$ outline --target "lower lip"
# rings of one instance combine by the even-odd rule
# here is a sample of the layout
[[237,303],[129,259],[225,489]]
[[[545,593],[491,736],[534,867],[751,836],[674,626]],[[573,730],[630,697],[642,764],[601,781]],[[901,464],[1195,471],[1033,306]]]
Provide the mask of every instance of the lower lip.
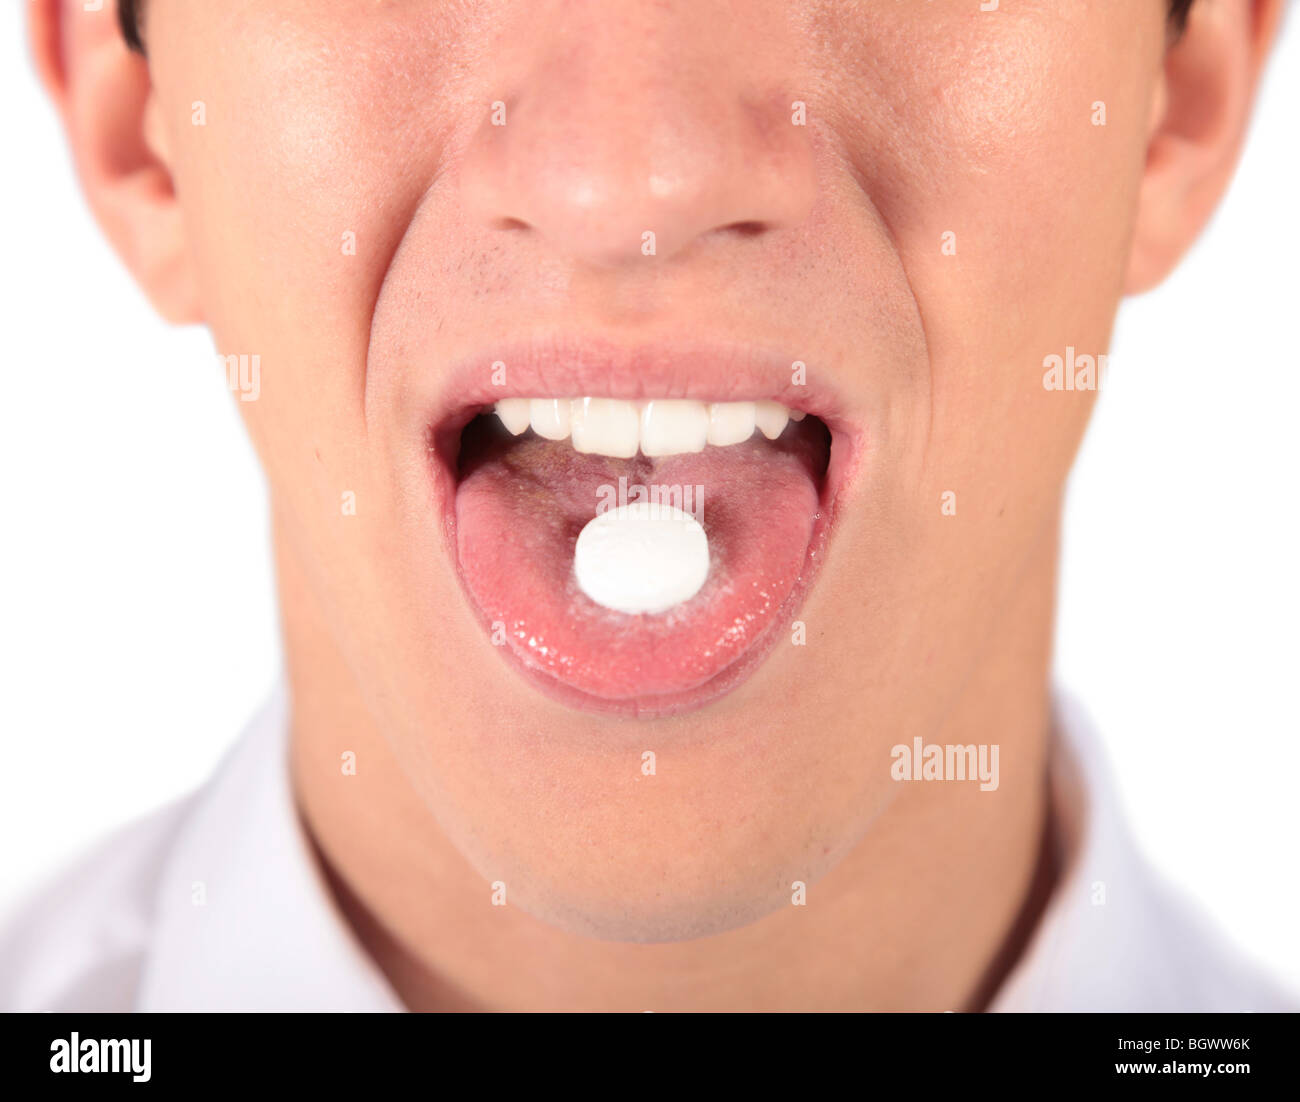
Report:
[[[562,549],[527,563],[517,541],[495,537],[466,548],[469,532],[511,532],[509,507],[502,508],[503,517],[481,515],[498,508],[498,494],[478,492],[460,507],[473,509],[463,525],[458,517],[457,477],[445,456],[431,455],[448,546],[472,610],[508,662],[540,692],[569,708],[613,715],[647,717],[668,716],[699,709],[732,691],[754,674],[786,635],[793,618],[817,578],[833,523],[836,498],[852,448],[839,432],[832,436],[830,460],[812,508],[795,525],[803,544],[783,553],[768,547],[766,559],[753,545],[762,539],[763,518],[746,517],[716,526],[710,533],[711,547],[721,552],[721,564],[699,595],[679,608],[654,617],[631,617],[597,608],[573,584],[571,548],[558,535],[547,546]],[[574,491],[574,506],[557,502],[565,516],[558,520],[574,534],[592,514],[590,485]],[[755,560],[768,563],[775,552],[781,569],[763,576],[751,568]],[[706,499],[703,521],[710,530],[709,504]],[[662,481],[673,484],[671,471]]]

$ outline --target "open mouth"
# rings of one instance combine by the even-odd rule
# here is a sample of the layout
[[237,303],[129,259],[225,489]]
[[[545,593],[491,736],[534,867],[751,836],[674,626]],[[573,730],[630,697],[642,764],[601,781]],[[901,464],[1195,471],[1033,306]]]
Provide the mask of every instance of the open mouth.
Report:
[[[618,382],[604,377],[605,395],[553,389],[525,376],[513,381],[508,394],[492,402],[471,400],[448,411],[430,430],[430,453],[444,491],[446,530],[463,587],[492,641],[539,689],[571,707],[630,715],[665,715],[698,708],[738,686],[783,639],[824,555],[843,455],[833,456],[840,434],[808,406],[730,393],[722,400],[654,396],[652,378],[621,387],[639,397],[607,396]],[[674,535],[667,551],[655,528],[601,543],[583,535],[598,517],[611,521],[646,513],[688,524],[698,540],[685,567],[695,573],[683,587]],[[591,583],[614,577],[613,589]]]

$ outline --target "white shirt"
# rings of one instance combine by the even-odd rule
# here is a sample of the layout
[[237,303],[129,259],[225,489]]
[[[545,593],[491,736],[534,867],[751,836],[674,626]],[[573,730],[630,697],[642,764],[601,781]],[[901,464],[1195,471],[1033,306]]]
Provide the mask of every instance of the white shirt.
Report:
[[[209,782],[200,791],[120,831],[49,887],[0,936],[0,1010],[105,1010],[398,1011],[403,1005],[346,924],[327,889],[293,805],[289,780],[287,707],[280,690],[251,724]],[[1052,784],[1065,852],[1065,871],[1030,943],[992,1003],[993,1010],[1258,1011],[1295,1008],[1295,1003],[1233,956],[1145,866],[1123,828],[1096,739],[1077,710],[1067,703],[1058,709],[1058,738],[1052,753]]]

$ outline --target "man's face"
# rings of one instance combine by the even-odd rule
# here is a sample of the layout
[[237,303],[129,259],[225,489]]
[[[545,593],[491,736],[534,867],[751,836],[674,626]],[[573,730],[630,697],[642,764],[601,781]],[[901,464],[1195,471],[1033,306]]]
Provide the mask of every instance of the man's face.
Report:
[[[576,930],[621,938],[675,938],[729,928],[776,908],[844,857],[899,790],[889,776],[891,746],[942,739],[956,699],[993,656],[1020,646],[1046,658],[1046,639],[1008,639],[1018,609],[1050,567],[1061,488],[1091,407],[1092,391],[1044,389],[1045,359],[1102,355],[1121,293],[1166,30],[1163,0],[1020,0],[986,13],[975,0],[435,3],[412,0],[247,0],[238,4],[154,3],[148,19],[150,69],[205,316],[220,353],[260,357],[260,396],[240,405],[270,480],[289,616],[312,624],[439,824],[486,878],[508,883],[513,903]],[[573,535],[622,473],[632,483],[704,485],[702,515],[716,557],[700,610],[634,622],[586,603],[569,578]],[[811,415],[781,436],[663,461],[580,458],[569,443],[509,438],[470,417],[504,397],[772,399]],[[1032,772],[1003,747],[1003,777]]]

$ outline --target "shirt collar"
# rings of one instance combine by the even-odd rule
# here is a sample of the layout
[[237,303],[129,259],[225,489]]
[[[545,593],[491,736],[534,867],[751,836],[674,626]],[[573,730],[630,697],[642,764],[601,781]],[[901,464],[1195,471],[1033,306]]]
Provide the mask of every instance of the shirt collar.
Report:
[[1130,836],[1099,737],[1080,706],[1065,693],[1057,693],[1049,762],[1053,812],[1061,838],[1062,874],[1027,948],[991,1003],[993,1011],[1170,1011],[1262,1009],[1281,996],[1223,945],[1218,936],[1182,898],[1165,885],[1145,861]]
[[286,693],[281,686],[250,725],[183,822],[160,876],[157,919],[142,977],[139,998],[140,1010],[397,1011],[403,1006],[337,909],[295,808],[290,782]]

